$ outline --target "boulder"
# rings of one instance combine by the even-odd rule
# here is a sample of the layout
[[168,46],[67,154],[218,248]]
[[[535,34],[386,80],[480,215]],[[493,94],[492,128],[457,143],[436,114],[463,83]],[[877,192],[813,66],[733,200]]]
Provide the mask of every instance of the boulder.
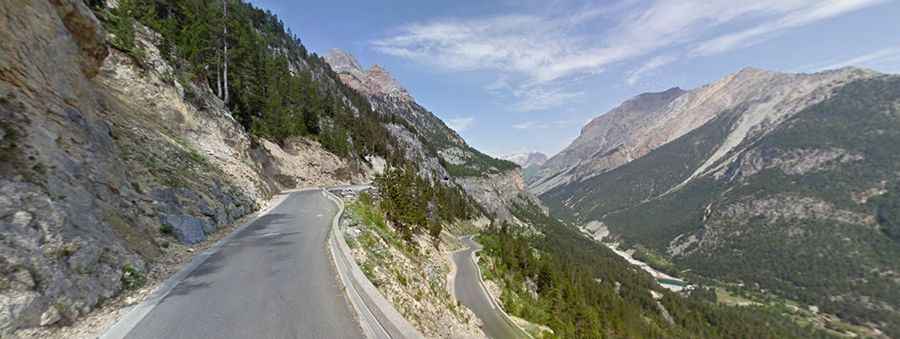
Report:
[[187,215],[165,215],[161,217],[161,223],[172,227],[175,235],[178,239],[180,241],[187,244],[195,244],[201,242],[206,239],[206,230],[216,228],[212,225],[209,222],[199,218]]

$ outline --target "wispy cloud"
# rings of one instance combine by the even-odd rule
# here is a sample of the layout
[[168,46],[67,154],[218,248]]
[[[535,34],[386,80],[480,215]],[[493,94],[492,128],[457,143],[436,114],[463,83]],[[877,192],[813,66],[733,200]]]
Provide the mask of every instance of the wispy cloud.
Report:
[[512,93],[519,100],[513,107],[516,111],[523,112],[538,111],[559,106],[578,99],[584,95],[584,91],[569,91],[560,87],[548,86],[527,86],[522,88],[516,89]]
[[524,13],[473,18],[443,18],[409,24],[395,29],[392,34],[371,42],[371,46],[377,51],[449,71],[484,71],[497,73],[498,81],[485,86],[486,91],[507,93],[519,103],[511,106],[520,111],[547,109],[562,105],[581,94],[579,90],[557,90],[553,87],[558,83],[596,74],[618,63],[638,61],[652,54],[668,55],[651,59],[627,74],[626,83],[636,83],[641,77],[679,59],[717,54],[756,44],[779,35],[783,31],[831,18],[881,3],[888,0],[669,0],[641,1],[623,0],[604,7],[584,8],[579,5],[570,5],[569,14]]
[[532,129],[538,126],[544,127],[539,123],[535,121],[524,121],[526,122],[521,122],[513,125],[511,126],[515,129],[519,129],[523,130]]
[[526,14],[508,15],[474,19],[441,19],[425,23],[416,23],[401,27],[396,35],[372,42],[373,47],[380,52],[455,71],[492,70],[525,75],[532,78],[547,81],[569,74],[578,67],[575,60],[569,60],[583,44],[580,37],[571,35],[572,29],[598,15],[599,10],[567,17],[552,18]]
[[454,118],[446,119],[445,122],[450,128],[457,132],[463,132],[470,128],[474,122],[474,117],[461,117],[459,118]]
[[817,72],[851,66],[871,68],[883,72],[900,72],[900,45],[873,50],[863,53],[841,58],[829,58],[822,60],[793,67],[789,71],[796,72]]
[[489,92],[494,93],[498,93],[506,92],[512,90],[512,86],[510,84],[508,79],[504,76],[500,76],[494,81],[488,84],[484,88]]
[[703,42],[691,51],[691,55],[712,55],[759,43],[775,36],[780,32],[792,28],[802,26],[841,15],[884,2],[886,0],[829,0],[827,1],[794,1],[796,6],[789,5],[779,8],[780,12],[774,19],[758,24],[754,27],[722,35],[713,39]]
[[669,64],[677,60],[677,57],[670,55],[665,55],[661,56],[658,56],[651,59],[639,67],[629,72],[625,82],[629,85],[633,85],[637,83],[642,77],[651,72],[659,68]]
[[872,67],[876,67],[886,71],[895,71],[900,69],[900,47],[890,47],[861,55],[845,60],[827,64],[827,66],[818,67],[818,70],[835,69],[850,66]]
[[572,126],[581,122],[581,120],[556,120],[554,121],[525,121],[512,125],[513,129],[526,130],[533,130],[553,128],[567,128]]

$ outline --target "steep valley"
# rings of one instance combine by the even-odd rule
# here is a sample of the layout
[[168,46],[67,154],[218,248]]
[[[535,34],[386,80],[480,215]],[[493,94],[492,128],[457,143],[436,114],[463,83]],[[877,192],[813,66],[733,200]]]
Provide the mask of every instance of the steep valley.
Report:
[[[714,111],[713,117],[676,137],[663,135],[667,141],[628,161],[617,161],[609,156],[579,158],[566,175],[572,180],[544,192],[540,198],[555,214],[582,224],[590,224],[590,231],[608,232],[611,238],[652,258],[664,270],[707,283],[745,286],[746,290],[773,294],[881,331],[892,337],[897,335],[900,311],[896,257],[900,250],[895,231],[894,190],[898,170],[897,143],[899,77],[856,69],[844,69],[820,73],[795,75],[745,70],[716,83],[687,93],[702,93],[717,87],[719,98],[742,98],[727,105],[703,101],[685,114],[692,116]],[[603,141],[598,145],[619,145],[616,151],[661,140],[654,133],[646,137],[643,127],[630,126],[614,135],[613,129],[590,138]],[[732,94],[761,89],[772,90],[771,80],[793,89],[786,93],[804,92],[805,97],[781,96],[761,92],[758,98]],[[637,104],[627,103],[608,114],[618,114],[624,110],[644,118],[654,111],[629,110]],[[578,176],[581,167],[599,163],[614,163],[601,170]],[[730,84],[751,75],[767,84],[734,86]],[[562,156],[583,148],[586,141],[577,141]],[[666,120],[652,120],[663,124],[659,131],[671,130]],[[543,182],[533,182],[532,190],[543,191]]]
[[[270,330],[302,337],[296,314],[260,311],[244,317],[244,307],[210,313],[207,305],[275,305],[320,316],[352,297],[333,271],[333,251],[324,241],[339,224],[364,277],[389,297],[385,307],[394,307],[427,337],[483,337],[479,320],[446,288],[460,236],[470,236],[485,248],[472,257],[482,272],[476,281],[507,314],[546,338],[826,338],[854,334],[900,338],[900,244],[900,151],[900,77],[852,68],[809,74],[787,74],[748,68],[699,89],[642,94],[590,122],[571,146],[550,159],[536,152],[501,159],[482,153],[420,103],[384,66],[363,67],[352,54],[335,48],[324,57],[309,51],[279,17],[251,2],[226,0],[16,0],[0,2],[0,239],[0,338],[97,337],[105,328],[70,332],[79,326],[102,326],[93,321],[98,309],[136,306],[163,280],[197,258],[212,257],[211,245],[229,234],[236,236],[201,273],[205,284],[181,286],[197,319],[172,303],[153,325],[169,331],[165,319],[177,319],[180,330],[230,335],[226,312],[248,322],[258,317],[287,326]],[[723,285],[788,300],[821,317],[840,317],[841,322],[811,323],[796,311],[755,302],[739,308],[715,302]],[[665,273],[688,279],[697,289],[667,290],[652,276],[585,234],[584,224]],[[229,233],[285,192],[292,192],[287,204],[245,233]],[[303,188],[332,188],[338,194],[348,194],[347,213],[330,222],[326,213],[339,213],[327,196]],[[336,301],[314,304],[291,292],[298,289]],[[342,316],[329,325],[362,322],[355,317]],[[307,277],[304,263],[315,263],[319,275]],[[848,321],[865,330],[828,327]],[[355,333],[354,326],[339,326],[339,333]]]

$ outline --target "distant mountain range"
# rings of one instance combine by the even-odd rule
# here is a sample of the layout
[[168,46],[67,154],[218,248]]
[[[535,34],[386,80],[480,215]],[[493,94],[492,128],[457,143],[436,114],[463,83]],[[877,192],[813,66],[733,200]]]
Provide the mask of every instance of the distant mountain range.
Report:
[[528,168],[536,166],[541,166],[546,162],[548,158],[546,154],[539,152],[524,152],[522,153],[518,153],[500,156],[501,159],[507,160],[517,164],[518,165],[523,168]]
[[866,69],[847,68],[811,74],[788,74],[748,68],[705,86],[686,91],[679,88],[636,96],[590,122],[572,144],[549,160],[528,181],[530,190],[538,194],[553,213],[586,226],[591,233],[636,249],[658,267],[699,279],[714,279],[718,282],[815,306],[819,310],[877,328],[893,337],[900,335],[900,217],[900,76],[880,74]]

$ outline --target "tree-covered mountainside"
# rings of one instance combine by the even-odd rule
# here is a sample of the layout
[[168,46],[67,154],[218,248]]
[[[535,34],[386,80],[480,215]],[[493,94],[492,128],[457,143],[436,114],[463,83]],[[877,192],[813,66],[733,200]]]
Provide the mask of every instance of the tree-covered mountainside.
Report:
[[764,307],[739,307],[718,305],[704,297],[706,290],[698,289],[685,296],[664,289],[658,286],[651,276],[635,268],[603,245],[587,238],[576,229],[545,215],[535,206],[520,205],[514,210],[518,218],[531,222],[541,233],[536,235],[505,224],[491,227],[478,238],[485,247],[484,252],[490,259],[485,275],[503,286],[502,302],[506,310],[514,315],[553,328],[553,337],[568,338],[826,338],[832,337],[822,331],[796,324],[778,310]]
[[428,233],[437,244],[444,225],[470,219],[483,212],[460,187],[447,187],[446,185],[433,183],[417,175],[413,168],[403,168],[389,169],[382,175],[375,178],[374,184],[380,194],[380,207],[385,213],[387,221],[391,223],[403,240],[410,241],[415,233]]
[[554,212],[582,222],[599,221],[614,239],[629,245],[641,245],[699,279],[711,278],[727,284],[738,284],[757,292],[771,292],[858,324],[868,324],[893,337],[900,335],[900,260],[900,244],[897,240],[897,175],[900,171],[900,76],[879,76],[838,85],[827,98],[747,138],[704,170],[698,170],[734,130],[742,109],[724,113],[699,128],[619,168],[578,183],[554,189],[541,197]]
[[113,8],[106,8],[102,2],[93,3],[95,10],[114,36],[112,42],[114,46],[127,52],[140,62],[144,54],[141,47],[133,41],[137,22],[161,34],[156,43],[163,58],[175,66],[171,76],[179,81],[197,82],[208,86],[224,101],[236,120],[254,135],[282,142],[290,137],[305,136],[317,139],[329,150],[339,155],[349,156],[351,152],[356,156],[379,155],[389,159],[399,159],[399,155],[392,154],[391,137],[383,125],[392,117],[374,112],[365,97],[341,83],[321,57],[308,53],[297,36],[287,30],[279,19],[269,12],[239,1],[167,0],[122,0]]

